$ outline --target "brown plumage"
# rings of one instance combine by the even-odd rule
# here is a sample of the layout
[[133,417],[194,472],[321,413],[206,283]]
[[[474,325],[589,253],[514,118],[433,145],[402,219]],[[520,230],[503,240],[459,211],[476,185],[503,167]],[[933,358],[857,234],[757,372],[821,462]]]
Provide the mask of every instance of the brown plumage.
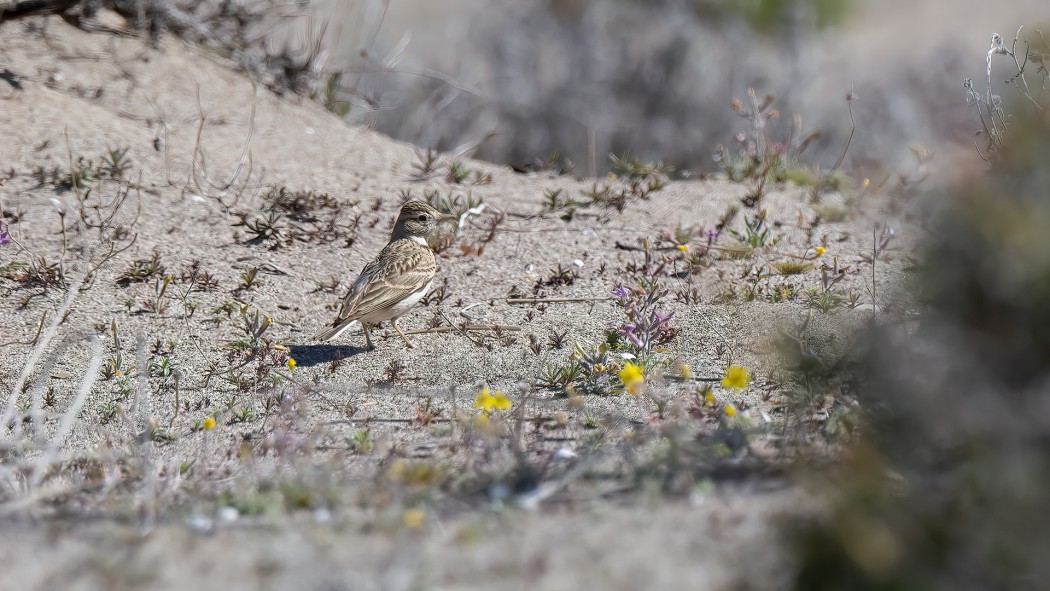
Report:
[[372,261],[365,266],[345,297],[335,320],[326,328],[315,335],[316,340],[327,341],[342,333],[356,321],[360,323],[366,339],[366,347],[373,348],[368,327],[388,319],[409,348],[413,345],[397,325],[397,318],[416,305],[429,290],[437,270],[436,257],[427,244],[426,237],[440,221],[453,218],[444,216],[426,202],[413,200],[403,205],[388,243]]

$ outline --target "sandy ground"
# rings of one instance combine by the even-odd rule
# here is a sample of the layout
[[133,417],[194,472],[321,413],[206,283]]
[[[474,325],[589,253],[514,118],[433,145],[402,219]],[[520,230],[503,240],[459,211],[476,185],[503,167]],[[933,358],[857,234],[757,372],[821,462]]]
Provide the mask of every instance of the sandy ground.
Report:
[[33,528],[18,526],[8,529],[0,546],[0,565],[6,574],[0,589],[175,589],[190,586],[220,589],[499,589],[705,589],[738,588],[741,579],[764,588],[783,581],[783,546],[769,536],[768,523],[789,510],[784,492],[760,495],[751,492],[740,498],[710,498],[698,500],[695,505],[662,502],[635,507],[591,506],[583,510],[561,509],[534,515],[487,513],[427,523],[420,529],[408,531],[392,526],[366,532],[350,523],[322,523],[310,516],[276,523],[246,522],[202,534],[189,527],[169,526],[145,533],[135,528],[104,523],[89,527],[59,523]]
[[[132,178],[141,188],[141,212],[136,219],[125,209],[117,216],[137,238],[133,246],[100,268],[90,288],[78,294],[45,358],[64,342],[73,342],[42,379],[56,396],[54,415],[44,426],[51,434],[76,395],[92,349],[77,336],[106,330],[116,319],[128,359],[158,340],[181,365],[181,396],[195,407],[172,418],[173,391],[153,391],[138,410],[170,426],[177,440],[156,450],[169,466],[223,447],[190,429],[227,398],[260,411],[263,401],[205,373],[208,363],[225,359],[224,343],[237,337],[234,321],[210,310],[233,298],[260,310],[275,320],[269,334],[288,346],[299,364],[294,376],[315,389],[306,424],[327,425],[336,439],[368,424],[387,445],[427,445],[432,435],[391,421],[414,418],[417,404],[431,396],[447,415],[470,402],[481,383],[514,393],[548,364],[564,361],[573,343],[598,340],[619,312],[609,300],[548,305],[543,311],[505,302],[515,288],[526,295],[558,265],[580,273],[574,284],[544,289],[548,297],[606,298],[643,253],[622,249],[680,226],[709,228],[747,192],[743,184],[675,180],[647,200],[631,201],[623,212],[582,213],[568,223],[553,215],[539,217],[543,192],[559,188],[576,196],[593,182],[538,173],[526,175],[479,161],[463,164],[492,176],[491,184],[454,186],[440,176],[421,182],[412,179],[415,149],[367,130],[348,126],[314,103],[258,89],[221,59],[167,38],[153,49],[136,39],[81,32],[56,19],[0,26],[0,67],[13,75],[0,83],[0,175],[7,177],[0,203],[19,218],[10,228],[17,243],[0,247],[0,265],[37,256],[59,260],[64,239],[57,207],[74,208],[77,195],[33,178],[39,167],[66,170],[79,157],[99,159],[109,148],[128,147]],[[777,581],[780,555],[764,527],[773,516],[794,506],[798,491],[783,488],[770,492],[720,492],[704,502],[585,506],[539,512],[432,517],[419,531],[366,532],[352,517],[235,522],[204,536],[175,518],[150,530],[106,522],[35,522],[16,517],[0,543],[1,588],[88,588],[176,587],[188,583],[235,588],[459,589],[726,588],[743,569],[768,588]],[[806,188],[773,189],[762,203],[781,238],[775,249],[748,259],[723,258],[690,279],[704,304],[668,303],[680,335],[671,348],[700,376],[719,376],[730,362],[751,367],[756,377],[750,388],[726,397],[754,420],[776,407],[770,341],[776,326],[798,323],[807,315],[802,303],[713,303],[722,289],[754,266],[826,243],[824,260],[859,269],[839,285],[870,304],[872,229],[880,220],[907,227],[900,201],[866,192],[850,215],[807,232],[816,207],[841,207],[845,198],[835,194],[814,205]],[[360,332],[350,331],[334,344],[319,346],[308,339],[330,317],[359,268],[383,246],[404,190],[420,197],[426,191],[469,193],[489,207],[472,221],[479,226],[500,210],[508,216],[480,256],[452,248],[439,260],[449,297],[408,313],[401,326],[421,329],[438,313],[459,321],[520,326],[507,341],[486,349],[454,333],[418,335],[409,351],[394,334],[366,353]],[[326,192],[363,220],[354,243],[295,243],[277,248],[249,241],[236,213],[257,213],[266,187]],[[193,294],[199,310],[189,318],[176,300],[164,315],[142,311],[154,284],[118,285],[120,272],[155,251],[171,273],[196,260],[220,283],[215,291]],[[60,289],[25,288],[0,279],[0,341],[30,341],[45,310],[52,318],[68,294]],[[138,427],[130,419],[99,423],[99,406],[114,395],[114,382],[96,382],[62,449],[92,452],[134,437]],[[542,389],[529,401],[541,414],[565,410],[575,423],[585,415],[645,421],[652,410],[631,397],[587,398],[583,410]],[[209,177],[216,186],[233,178],[250,131],[249,158],[227,194],[190,176],[201,108],[205,118],[200,144]],[[14,343],[0,349],[0,392],[12,390],[32,347]],[[876,273],[875,292],[890,297],[908,260],[895,248],[883,255]],[[866,312],[841,309],[813,320],[821,331],[864,320]],[[259,419],[216,429],[215,440],[231,443],[261,424]],[[568,331],[567,346],[530,351],[528,334],[545,343],[553,331]],[[262,269],[260,287],[237,292],[240,275],[250,268]],[[79,245],[94,244],[91,231],[80,237],[68,226],[69,260]],[[819,285],[818,270],[784,279],[801,288]],[[388,383],[384,372],[396,358],[406,367],[397,383]],[[477,240],[485,231],[468,223],[461,242]],[[689,393],[669,379],[664,385],[672,399]],[[94,190],[115,195],[117,183],[100,182]],[[66,273],[75,279],[86,267],[69,261]],[[319,290],[316,282],[336,279],[339,287]],[[111,336],[104,337],[107,356],[113,353]]]

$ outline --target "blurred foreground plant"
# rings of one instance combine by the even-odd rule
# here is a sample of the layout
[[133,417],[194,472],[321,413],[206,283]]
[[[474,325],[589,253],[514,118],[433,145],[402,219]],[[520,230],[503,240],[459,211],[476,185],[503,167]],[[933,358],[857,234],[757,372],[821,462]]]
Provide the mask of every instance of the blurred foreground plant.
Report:
[[858,396],[864,428],[849,448],[844,466],[821,472],[815,483],[831,502],[827,513],[794,527],[799,561],[795,589],[1036,589],[1050,578],[1050,500],[1044,492],[1050,487],[1050,335],[1050,204],[1045,197],[1050,183],[1050,125],[1043,111],[1020,103],[1013,117],[1009,143],[1001,145],[988,175],[948,191],[951,198],[934,200],[932,230],[919,263],[912,314],[921,309],[920,321],[885,322],[869,337]]

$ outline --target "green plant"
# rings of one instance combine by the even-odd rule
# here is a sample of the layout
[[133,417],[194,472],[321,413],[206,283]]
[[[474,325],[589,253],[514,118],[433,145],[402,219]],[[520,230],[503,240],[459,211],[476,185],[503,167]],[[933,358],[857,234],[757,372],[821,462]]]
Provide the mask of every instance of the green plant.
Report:
[[349,441],[349,445],[352,451],[359,454],[368,453],[374,448],[374,440],[371,431],[368,429],[361,429],[354,432]]
[[103,362],[102,368],[103,378],[107,380],[124,375],[124,362],[121,341],[119,337],[118,328],[115,318],[111,322],[111,330],[113,337],[114,354]]
[[144,307],[146,310],[155,314],[163,314],[167,312],[168,305],[165,300],[167,289],[174,279],[174,275],[168,274],[155,280],[152,298],[145,302]]
[[562,212],[562,218],[567,221],[571,220],[575,211],[581,204],[568,195],[564,189],[558,188],[556,189],[546,189],[543,195],[543,211],[550,213]]
[[100,404],[97,410],[99,424],[104,425],[108,424],[118,415],[118,404],[112,401],[107,401]]
[[612,162],[612,171],[616,174],[631,180],[643,181],[645,187],[643,196],[663,188],[668,180],[667,176],[671,169],[662,163],[656,162],[642,162],[631,158],[628,152],[619,156],[611,153],[610,158]]
[[612,186],[608,184],[604,184],[600,186],[596,183],[592,183],[591,189],[581,191],[581,195],[588,199],[587,206],[598,206],[608,208],[613,208],[618,211],[622,211],[626,205],[628,196],[626,190],[615,191]]
[[342,73],[337,72],[327,76],[324,80],[322,92],[313,92],[310,97],[318,101],[325,105],[326,109],[341,118],[346,118],[350,112],[351,106],[351,102],[344,100],[340,100],[337,98],[342,87]]
[[459,161],[453,161],[448,166],[446,180],[451,183],[460,184],[470,176],[471,170],[466,167]]
[[151,376],[166,379],[172,377],[179,365],[178,361],[166,355],[151,360],[148,368]]
[[[606,395],[631,392],[630,378],[626,380],[624,372],[635,372],[632,379],[640,379],[662,362],[662,348],[676,337],[677,331],[669,324],[673,316],[662,308],[662,301],[669,293],[654,279],[638,278],[638,287],[632,288],[617,286],[612,292],[623,315],[606,330],[604,343],[577,343],[565,364],[558,366],[547,365],[535,382],[539,386],[568,393]],[[554,332],[549,339],[552,348],[560,348],[566,335]]]
[[398,359],[392,359],[384,370],[384,375],[390,383],[395,383],[401,380],[403,376],[403,372],[406,370],[406,366]]
[[126,286],[132,283],[143,283],[148,281],[158,275],[164,275],[166,272],[166,265],[162,262],[160,254],[155,249],[149,259],[136,259],[118,276],[117,281],[118,285]]
[[723,145],[719,145],[715,158],[726,177],[733,181],[749,183],[743,202],[746,207],[755,207],[763,197],[768,182],[783,182],[790,178],[801,184],[824,185],[831,181],[824,181],[825,175],[811,174],[799,164],[800,155],[822,134],[819,130],[803,132],[802,116],[794,115],[788,136],[779,142],[767,136],[771,121],[780,118],[780,111],[774,107],[775,97],[770,94],[760,97],[754,88],[749,88],[746,102],[735,98],[730,105],[736,114],[750,123],[750,134],[741,131],[735,138],[737,146],[734,151]]
[[465,194],[455,192],[451,192],[446,196],[442,196],[438,191],[430,191],[424,193],[425,200],[436,209],[443,214],[452,216],[458,220],[464,215],[482,206],[483,202],[480,198],[475,197],[468,192]]
[[429,147],[423,150],[417,148],[415,154],[418,161],[412,164],[413,172],[413,180],[422,181],[428,179],[435,173],[440,157],[437,151],[433,147]]
[[42,255],[31,257],[30,262],[13,261],[0,267],[0,278],[16,281],[26,287],[41,287],[46,290],[52,287],[64,289],[67,285],[63,262],[51,262]]
[[253,408],[246,406],[242,406],[236,411],[231,413],[228,423],[230,425],[249,422],[257,418],[257,414]]
[[251,241],[260,241],[268,239],[273,239],[278,240],[282,237],[281,226],[280,222],[283,217],[281,213],[272,210],[267,211],[252,219],[244,221],[243,225],[252,236]]
[[543,372],[537,379],[537,386],[554,390],[565,391],[577,380],[582,377],[582,367],[571,358],[567,364],[558,366],[552,365],[545,365]]
[[59,184],[66,189],[74,189],[78,190],[87,186],[93,184],[99,180],[101,176],[101,171],[93,160],[86,160],[83,156],[79,156]]
[[769,264],[770,268],[782,275],[796,275],[804,273],[812,269],[814,264],[806,262],[792,260],[788,260]]
[[262,283],[259,275],[259,271],[258,267],[250,267],[240,275],[241,283],[237,290],[238,291],[248,291],[258,287]]
[[289,358],[287,348],[270,338],[268,332],[273,323],[273,319],[256,308],[241,303],[236,323],[237,336],[224,344],[227,355],[228,366],[225,367],[214,361],[205,375],[208,380],[214,375],[221,374],[222,378],[244,391],[256,390],[259,386],[275,387],[283,383],[285,378],[278,372],[274,372],[273,368],[286,366]]
[[759,213],[749,217],[745,216],[745,227],[743,232],[738,232],[734,230],[730,230],[730,234],[742,245],[754,249],[775,245],[778,241],[779,237],[773,234],[771,229],[766,222],[766,210],[759,211]]
[[118,148],[114,148],[110,147],[105,154],[101,168],[101,175],[111,179],[122,179],[131,166],[131,162],[127,155],[130,147]]
[[804,293],[809,307],[827,313],[833,309],[847,305],[856,307],[859,296],[852,293],[843,293],[835,286],[848,276],[858,273],[854,266],[840,267],[836,256],[830,266],[823,262],[820,267],[821,275],[821,285],[817,288],[811,288]]

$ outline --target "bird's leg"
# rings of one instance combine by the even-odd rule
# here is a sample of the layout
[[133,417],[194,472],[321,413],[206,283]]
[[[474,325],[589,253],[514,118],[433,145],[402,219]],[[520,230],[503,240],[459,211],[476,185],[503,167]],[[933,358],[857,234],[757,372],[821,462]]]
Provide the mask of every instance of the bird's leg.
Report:
[[391,324],[396,331],[402,338],[405,342],[407,348],[413,348],[413,345],[404,333],[402,332],[397,323],[397,318],[391,320]]
[[375,348],[371,340],[369,331],[368,324],[364,322],[360,322],[366,341],[366,349],[371,350]]

